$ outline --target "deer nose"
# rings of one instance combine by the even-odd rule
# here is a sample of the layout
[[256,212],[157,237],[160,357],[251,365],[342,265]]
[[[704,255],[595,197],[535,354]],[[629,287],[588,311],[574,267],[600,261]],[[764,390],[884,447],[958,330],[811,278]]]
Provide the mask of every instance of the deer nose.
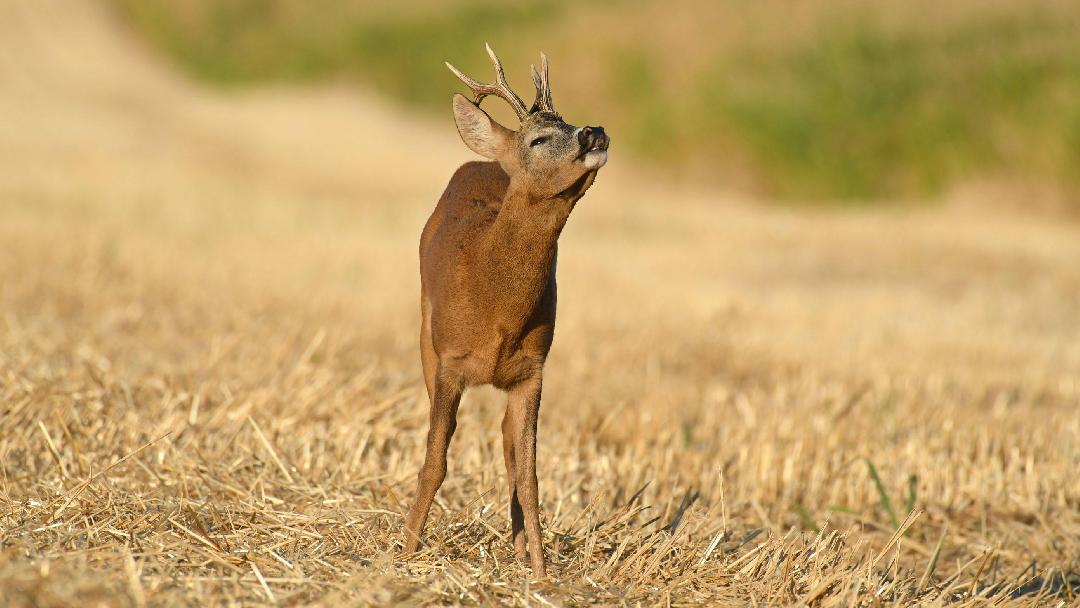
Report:
[[594,148],[601,149],[606,149],[609,142],[609,139],[602,126],[591,127],[593,126],[587,126],[580,129],[578,136],[580,146],[585,150],[589,150]]

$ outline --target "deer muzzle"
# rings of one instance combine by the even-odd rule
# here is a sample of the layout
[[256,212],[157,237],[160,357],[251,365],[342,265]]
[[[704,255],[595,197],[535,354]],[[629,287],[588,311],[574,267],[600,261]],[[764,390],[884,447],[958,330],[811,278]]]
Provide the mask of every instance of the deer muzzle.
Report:
[[610,140],[602,127],[586,127],[581,128],[578,132],[577,137],[581,151],[578,157],[589,171],[597,170],[607,162],[607,152]]
[[609,138],[601,126],[592,127],[586,126],[579,130],[577,137],[583,153],[594,151],[607,150],[609,145]]

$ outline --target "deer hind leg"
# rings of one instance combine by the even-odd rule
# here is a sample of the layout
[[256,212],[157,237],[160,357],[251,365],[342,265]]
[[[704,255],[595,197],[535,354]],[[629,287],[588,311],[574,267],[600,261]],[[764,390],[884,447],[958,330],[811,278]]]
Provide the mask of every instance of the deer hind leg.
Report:
[[457,412],[463,390],[461,383],[448,381],[436,372],[433,397],[431,401],[430,420],[427,442],[425,461],[419,473],[415,498],[406,518],[405,537],[405,552],[413,552],[418,548],[420,539],[433,500],[445,477],[447,466],[447,451],[457,424]]
[[517,558],[523,562],[526,558],[526,538],[524,532],[524,519],[522,507],[516,489],[516,474],[514,444],[516,432],[511,415],[510,404],[508,403],[502,423],[503,447],[504,460],[507,473],[509,493],[509,510],[511,521],[511,535]]
[[438,365],[438,359],[434,348],[431,334],[430,313],[430,306],[426,300],[422,300],[421,304],[422,324],[420,334],[420,338],[421,360],[426,389],[429,400],[434,399],[434,391],[435,375]]
[[541,392],[541,380],[537,378],[520,383],[510,390],[508,401],[508,415],[514,438],[513,456],[515,493],[522,507],[524,530],[528,547],[528,557],[535,577],[544,577],[546,572],[541,533],[539,521],[538,488],[536,473],[536,435]]

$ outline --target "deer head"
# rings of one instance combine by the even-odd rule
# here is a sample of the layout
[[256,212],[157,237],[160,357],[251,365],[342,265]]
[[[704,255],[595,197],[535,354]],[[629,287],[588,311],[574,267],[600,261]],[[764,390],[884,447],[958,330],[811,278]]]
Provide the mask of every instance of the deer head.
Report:
[[[602,127],[576,127],[564,121],[554,108],[549,81],[548,58],[541,52],[541,70],[531,67],[536,93],[535,101],[529,109],[507,83],[501,63],[494,51],[487,45],[487,51],[495,67],[496,79],[493,84],[483,84],[467,76],[448,63],[448,68],[470,88],[474,96],[472,101],[459,94],[454,94],[453,107],[456,125],[461,138],[470,149],[483,157],[497,161],[518,188],[522,188],[531,198],[540,200],[560,197],[578,199],[591,184],[596,172],[606,163],[609,140]],[[488,95],[498,97],[509,103],[521,123],[516,131],[501,125],[480,108],[481,100]]]

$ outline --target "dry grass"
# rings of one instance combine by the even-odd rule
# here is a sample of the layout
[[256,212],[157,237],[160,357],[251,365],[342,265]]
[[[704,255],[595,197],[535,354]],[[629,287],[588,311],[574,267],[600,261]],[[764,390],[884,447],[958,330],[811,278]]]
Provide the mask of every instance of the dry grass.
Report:
[[1080,562],[1080,339],[1080,240],[1076,226],[961,204],[947,210],[838,216],[763,210],[702,192],[677,192],[620,172],[618,157],[579,208],[563,239],[559,334],[549,366],[541,425],[539,475],[551,577],[537,582],[510,556],[498,432],[502,403],[493,391],[470,392],[421,554],[397,556],[401,521],[421,458],[426,417],[416,352],[416,237],[447,174],[466,156],[448,123],[417,124],[357,92],[266,91],[217,97],[180,82],[138,54],[95,9],[42,2],[0,7],[0,42],[6,49],[0,92],[0,122],[0,564],[0,601],[10,605],[433,604],[1069,605],[1077,601]]

